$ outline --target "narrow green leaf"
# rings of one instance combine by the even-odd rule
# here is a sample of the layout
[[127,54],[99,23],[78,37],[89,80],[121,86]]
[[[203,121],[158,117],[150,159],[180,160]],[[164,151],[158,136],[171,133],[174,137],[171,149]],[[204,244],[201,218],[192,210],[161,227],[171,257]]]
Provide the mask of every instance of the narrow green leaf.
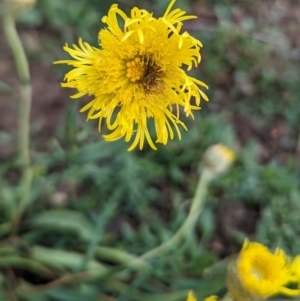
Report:
[[35,216],[31,222],[32,227],[39,229],[43,229],[58,230],[63,231],[61,232],[71,231],[75,232],[80,238],[86,241],[90,241],[93,237],[94,232],[92,226],[82,213],[74,211],[68,210],[49,210],[41,213]]
[[[32,257],[36,260],[50,267],[58,269],[67,269],[71,271],[76,271],[79,265],[82,261],[84,255],[79,253],[61,250],[57,250],[38,246],[32,247]],[[94,273],[98,276],[107,271],[107,269],[105,266],[94,260],[90,260],[87,266],[87,271]]]

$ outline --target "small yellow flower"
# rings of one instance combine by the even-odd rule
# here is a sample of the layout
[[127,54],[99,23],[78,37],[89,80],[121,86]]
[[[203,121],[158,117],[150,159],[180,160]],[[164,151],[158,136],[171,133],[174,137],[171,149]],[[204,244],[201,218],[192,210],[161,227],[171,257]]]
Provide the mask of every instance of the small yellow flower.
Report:
[[[193,116],[192,110],[200,110],[200,98],[208,100],[206,95],[200,90],[199,86],[207,88],[206,84],[186,74],[185,67],[189,70],[200,63],[201,57],[199,51],[202,46],[201,42],[193,37],[187,32],[182,32],[183,21],[196,18],[195,16],[187,15],[180,9],[171,10],[176,0],[171,0],[163,16],[157,19],[148,11],[134,7],[131,11],[131,15],[127,16],[116,4],[112,5],[107,15],[101,19],[108,26],[99,32],[99,40],[100,48],[93,47],[79,39],[79,46],[70,47],[66,45],[63,49],[74,59],[58,61],[54,63],[72,65],[73,69],[66,74],[62,87],[75,88],[78,92],[72,98],[78,98],[84,95],[90,95],[94,97],[80,112],[88,111],[86,119],[99,119],[99,131],[104,120],[110,133],[103,136],[107,141],[113,141],[124,138],[126,142],[132,141],[129,151],[138,146],[141,150],[146,139],[152,149],[156,149],[155,143],[167,144],[168,140],[174,138],[174,128],[180,140],[181,136],[179,126],[187,129],[185,125],[180,119],[180,112],[184,112],[186,116]],[[154,126],[156,135],[154,143],[148,129],[150,120]],[[119,26],[119,19],[123,25]],[[191,98],[195,100],[192,104]]]
[[[238,301],[249,300],[261,300],[276,294],[283,294],[289,296],[295,296],[300,294],[300,290],[287,288],[286,285],[296,280],[295,276],[293,275],[289,260],[282,249],[277,248],[274,253],[270,252],[268,248],[261,244],[247,240],[245,240],[243,247],[235,263],[234,272],[229,269],[229,273],[227,277],[227,286],[232,296]],[[236,273],[239,283],[236,281],[234,273]]]
[[189,291],[188,296],[186,301],[197,301],[197,300],[194,295],[192,291]]
[[[189,291],[188,296],[186,301],[197,301],[197,300],[192,291]],[[204,301],[217,301],[218,297],[214,295],[213,295],[211,296],[210,296],[204,299]]]

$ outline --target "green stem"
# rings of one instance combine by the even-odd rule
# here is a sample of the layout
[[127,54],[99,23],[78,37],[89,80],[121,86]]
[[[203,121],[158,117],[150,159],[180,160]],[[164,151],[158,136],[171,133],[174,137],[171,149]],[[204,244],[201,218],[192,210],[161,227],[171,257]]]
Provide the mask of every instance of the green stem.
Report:
[[30,165],[29,146],[30,113],[31,103],[31,89],[29,67],[28,61],[21,41],[17,32],[14,18],[11,14],[7,13],[3,15],[3,22],[4,32],[8,43],[11,48],[14,58],[18,75],[20,82],[20,96],[18,108],[18,149],[20,162],[24,168]]
[[11,234],[14,235],[17,233],[23,214],[24,211],[30,202],[30,192],[32,184],[33,176],[33,169],[29,167],[25,167],[22,177],[20,191],[20,200],[13,221],[11,229]]
[[141,256],[136,259],[143,260],[147,260],[154,257],[161,255],[171,249],[175,249],[175,248],[179,243],[186,233],[193,230],[200,214],[203,208],[205,202],[205,198],[208,184],[211,178],[209,173],[207,169],[204,169],[198,182],[196,190],[189,213],[185,221],[171,239],[157,247],[147,252]]
[[145,260],[156,257],[173,248],[179,243],[186,233],[193,230],[203,208],[208,185],[211,179],[211,172],[207,169],[204,168],[197,184],[196,190],[188,216],[182,225],[170,240],[153,249],[139,257],[133,258],[133,256],[124,255],[117,252],[113,252],[103,247],[98,247],[99,240],[103,230],[105,217],[104,219],[100,214],[97,221],[95,237],[92,241],[91,241],[79,270],[84,270],[90,260],[94,257],[95,253],[99,256],[109,257],[111,260],[118,261],[122,265],[118,267],[117,272],[130,267],[136,267],[143,271],[147,271],[149,267]]
[[[137,259],[137,256],[130,254],[123,250],[121,250],[114,248],[101,246],[97,246],[96,252],[95,253],[97,257],[98,258],[105,261],[113,262],[116,264],[126,265],[127,268],[129,262],[134,262],[135,260],[134,264],[132,264],[131,268],[135,268],[138,270],[142,270],[149,269],[150,265],[144,261],[139,261],[135,261]],[[120,265],[116,267],[120,270]]]
[[20,84],[20,91],[18,107],[18,151],[19,159],[22,169],[21,189],[20,194],[20,200],[12,226],[12,234],[16,233],[24,210],[27,205],[32,183],[32,177],[33,173],[30,164],[29,138],[30,132],[30,115],[32,92],[30,79],[29,64],[21,41],[17,32],[14,16],[8,12],[3,17],[3,22],[4,32],[8,43],[12,51]]

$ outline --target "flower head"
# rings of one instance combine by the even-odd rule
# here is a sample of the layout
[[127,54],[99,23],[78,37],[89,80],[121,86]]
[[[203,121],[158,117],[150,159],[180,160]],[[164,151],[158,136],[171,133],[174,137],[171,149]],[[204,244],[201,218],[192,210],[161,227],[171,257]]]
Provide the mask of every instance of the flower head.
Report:
[[[195,18],[178,9],[171,10],[176,0],[172,0],[161,18],[156,18],[148,11],[134,7],[131,11],[131,15],[127,16],[116,4],[112,5],[107,16],[102,17],[102,21],[107,27],[99,31],[99,48],[93,47],[79,39],[79,46],[75,45],[71,48],[67,44],[63,49],[74,59],[57,61],[56,63],[71,65],[75,68],[66,74],[62,87],[75,88],[78,92],[72,98],[77,98],[87,94],[94,97],[87,105],[82,108],[81,112],[88,111],[86,119],[99,119],[99,131],[104,120],[110,133],[103,137],[108,141],[113,141],[124,137],[126,142],[132,141],[129,151],[133,149],[138,145],[141,150],[144,144],[145,138],[153,149],[157,149],[148,130],[149,120],[152,120],[155,128],[156,138],[155,143],[167,143],[168,139],[173,139],[175,129],[180,140],[181,136],[179,126],[186,128],[185,124],[180,120],[180,107],[187,116],[193,116],[192,111],[199,109],[201,97],[207,100],[206,95],[200,90],[198,86],[207,87],[203,82],[187,75],[183,67],[187,67],[187,71],[200,62],[200,54],[201,42],[182,30],[183,21]],[[195,99],[194,105],[191,102],[191,98]],[[119,19],[124,25],[120,26]]]
[[[17,16],[25,13],[31,9],[35,4],[36,0],[3,0],[3,4],[4,14],[10,14],[13,16]],[[1,3],[0,5],[1,7]]]
[[245,240],[242,250],[241,250],[237,259],[234,264],[234,269],[231,264],[227,278],[227,285],[230,292],[235,299],[240,301],[247,300],[261,300],[276,294],[283,294],[289,296],[295,296],[299,294],[300,290],[287,288],[286,285],[295,281],[289,261],[289,260],[282,249],[277,248],[274,253],[270,252],[268,248],[261,244]]

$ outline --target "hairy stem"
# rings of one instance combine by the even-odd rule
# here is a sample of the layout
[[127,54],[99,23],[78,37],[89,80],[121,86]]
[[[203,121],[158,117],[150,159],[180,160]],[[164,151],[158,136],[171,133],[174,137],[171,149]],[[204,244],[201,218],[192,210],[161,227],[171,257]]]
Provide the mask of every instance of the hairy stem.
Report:
[[16,233],[24,210],[28,202],[32,181],[32,170],[30,166],[30,153],[29,146],[30,124],[30,115],[32,92],[30,79],[29,64],[21,41],[16,28],[15,19],[13,15],[8,12],[3,15],[3,22],[4,32],[8,43],[12,51],[20,84],[20,92],[18,106],[18,138],[17,136],[19,161],[22,168],[22,176],[21,183],[20,198],[18,206],[12,226],[12,234]]
[[15,20],[13,15],[6,13],[3,17],[3,22],[4,32],[8,43],[12,51],[16,67],[17,72],[20,82],[20,93],[18,107],[18,149],[20,162],[24,169],[30,165],[29,144],[30,117],[31,99],[31,86],[30,79],[29,66],[28,62],[23,46],[16,29]]
[[198,182],[196,190],[189,213],[185,221],[177,231],[172,237],[171,239],[157,247],[149,251],[138,258],[140,260],[147,260],[158,256],[172,249],[176,248],[186,233],[193,230],[205,203],[205,198],[208,184],[210,180],[209,174],[208,174],[206,169],[204,169]]

